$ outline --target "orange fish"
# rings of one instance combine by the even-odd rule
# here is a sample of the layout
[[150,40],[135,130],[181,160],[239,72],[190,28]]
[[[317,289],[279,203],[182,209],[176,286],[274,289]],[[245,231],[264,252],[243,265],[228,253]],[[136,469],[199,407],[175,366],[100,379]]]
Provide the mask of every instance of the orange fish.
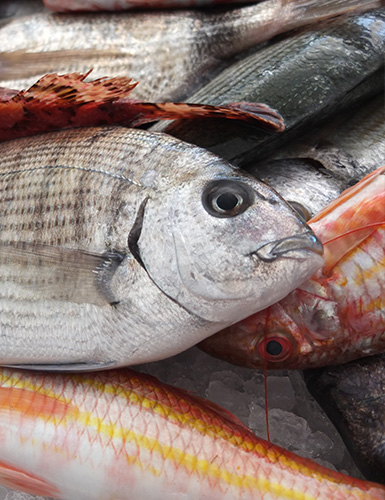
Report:
[[239,365],[256,368],[289,369],[304,369],[345,362],[365,356],[385,351],[385,166],[366,176],[356,185],[348,190],[308,222],[325,247],[325,266],[310,279],[278,303],[218,333],[202,342],[200,346],[208,353]]
[[134,127],[157,120],[202,117],[235,119],[257,125],[272,131],[282,131],[284,127],[283,119],[277,112],[264,104],[240,102],[220,106],[180,103],[149,103],[126,98],[137,84],[127,77],[102,78],[89,82],[85,80],[90,72],[84,74],[72,73],[63,75],[49,74],[45,76],[27,90],[17,91],[0,88],[0,140],[7,140],[29,135],[66,128],[118,124]]
[[214,404],[162,383],[149,376],[125,370],[76,375],[43,374],[0,369],[0,483],[9,487],[35,494],[67,500],[163,500],[167,499],[218,500],[385,500],[385,486],[352,478],[324,467],[258,438],[232,414]]

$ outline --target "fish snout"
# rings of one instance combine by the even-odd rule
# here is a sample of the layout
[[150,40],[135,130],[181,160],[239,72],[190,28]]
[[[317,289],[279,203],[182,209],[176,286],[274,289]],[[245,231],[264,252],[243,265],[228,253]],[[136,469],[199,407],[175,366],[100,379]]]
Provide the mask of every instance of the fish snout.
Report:
[[292,257],[291,253],[306,250],[322,256],[323,254],[323,246],[319,239],[314,234],[312,231],[308,231],[300,235],[291,236],[270,242],[262,246],[251,254],[258,256],[262,260],[266,262],[270,262],[283,257]]

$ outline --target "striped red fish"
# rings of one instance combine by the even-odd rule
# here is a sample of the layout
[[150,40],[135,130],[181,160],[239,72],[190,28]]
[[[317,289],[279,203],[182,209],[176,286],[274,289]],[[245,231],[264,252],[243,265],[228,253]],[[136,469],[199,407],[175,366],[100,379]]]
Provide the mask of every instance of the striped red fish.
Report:
[[278,303],[216,334],[200,344],[203,349],[211,354],[242,366],[255,367],[302,369],[346,362],[350,360],[385,351],[385,166],[367,176],[355,186],[347,190],[308,223],[325,246],[325,266],[309,280]]
[[66,128],[118,124],[129,126],[138,126],[148,122],[165,119],[204,117],[234,119],[247,122],[274,131],[282,131],[284,127],[283,119],[277,112],[263,104],[241,102],[220,106],[180,103],[151,103],[128,99],[127,96],[137,84],[127,77],[102,78],[89,82],[85,80],[90,72],[84,74],[72,73],[63,75],[49,74],[43,77],[27,90],[19,91],[0,88],[0,140],[7,140],[29,135]]
[[0,484],[35,494],[70,500],[183,500],[272,500],[276,499],[319,500],[385,500],[385,486],[352,478],[330,470],[258,438],[231,414],[214,404],[162,383],[152,377],[126,370],[77,375],[63,375],[0,369]]

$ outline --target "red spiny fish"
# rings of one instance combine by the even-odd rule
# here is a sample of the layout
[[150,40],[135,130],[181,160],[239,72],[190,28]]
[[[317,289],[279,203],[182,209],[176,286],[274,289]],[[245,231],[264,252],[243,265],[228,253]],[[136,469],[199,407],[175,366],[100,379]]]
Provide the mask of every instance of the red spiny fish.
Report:
[[202,348],[211,354],[243,366],[257,367],[302,369],[346,362],[353,359],[385,351],[385,166],[367,176],[355,186],[347,190],[308,223],[324,244],[325,252],[325,265],[313,277],[276,304],[230,327],[201,343]]
[[163,500],[167,499],[210,500],[385,500],[385,486],[352,478],[324,467],[258,438],[232,414],[214,404],[162,383],[152,377],[126,370],[77,375],[40,374],[6,369],[0,369],[0,483],[16,489],[65,500]]
[[0,89],[0,140],[6,140],[64,128],[117,124],[123,124],[127,126],[135,126],[161,119],[204,117],[216,117],[240,120],[272,130],[282,131],[284,127],[283,121],[279,114],[266,105],[241,102],[220,106],[180,103],[151,103],[128,99],[127,96],[137,84],[125,77],[101,78],[90,82],[84,81],[90,72],[84,74],[76,73],[62,75],[50,74],[43,77],[29,89],[20,92],[7,89]]

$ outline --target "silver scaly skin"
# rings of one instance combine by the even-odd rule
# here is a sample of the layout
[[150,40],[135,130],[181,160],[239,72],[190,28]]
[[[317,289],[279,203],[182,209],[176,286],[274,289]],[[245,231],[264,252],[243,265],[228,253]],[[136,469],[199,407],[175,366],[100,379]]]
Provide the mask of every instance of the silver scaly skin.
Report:
[[0,364],[19,364],[58,369],[87,369],[135,364],[168,357],[189,347],[224,327],[282,298],[322,265],[322,247],[310,229],[274,191],[211,153],[168,136],[135,129],[106,127],[75,129],[5,142],[0,145],[1,168],[0,181]]

